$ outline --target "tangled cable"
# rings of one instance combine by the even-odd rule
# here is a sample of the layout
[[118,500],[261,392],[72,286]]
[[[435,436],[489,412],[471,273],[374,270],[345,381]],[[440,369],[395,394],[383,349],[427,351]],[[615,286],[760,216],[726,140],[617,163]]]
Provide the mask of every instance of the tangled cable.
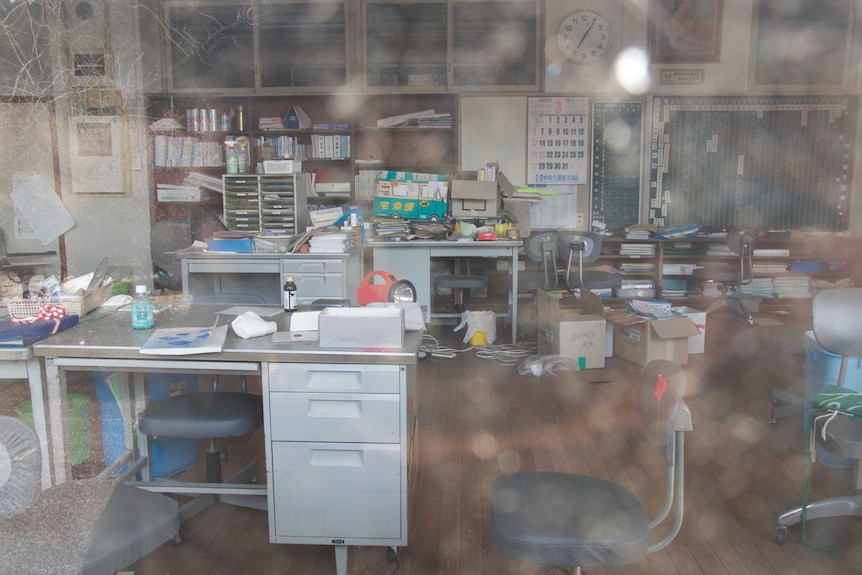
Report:
[[491,360],[495,363],[502,365],[515,365],[523,358],[536,351],[536,342],[531,342],[519,344],[508,344],[473,346],[458,349],[442,345],[434,336],[424,333],[420,347],[420,353],[424,353],[428,356],[455,358],[455,354],[466,352],[475,351],[477,357]]

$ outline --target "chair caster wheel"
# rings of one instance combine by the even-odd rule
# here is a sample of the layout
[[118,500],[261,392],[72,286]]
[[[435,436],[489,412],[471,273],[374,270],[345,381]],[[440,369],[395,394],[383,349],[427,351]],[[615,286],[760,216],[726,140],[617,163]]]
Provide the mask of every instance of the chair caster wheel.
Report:
[[787,527],[783,526],[778,526],[776,533],[776,544],[782,545],[785,543],[787,535]]
[[183,545],[184,541],[184,537],[182,533],[178,532],[171,537],[171,540],[173,547],[179,547]]

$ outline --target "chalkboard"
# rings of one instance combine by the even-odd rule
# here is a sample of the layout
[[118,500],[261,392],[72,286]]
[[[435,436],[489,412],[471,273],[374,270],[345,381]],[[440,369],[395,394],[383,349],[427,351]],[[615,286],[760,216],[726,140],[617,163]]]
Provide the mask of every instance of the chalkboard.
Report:
[[717,227],[747,227],[813,230],[845,230],[851,191],[857,98],[852,96],[765,97],[654,97],[651,106],[651,133],[648,222],[660,226],[696,223]]
[[593,106],[592,129],[591,212],[591,224],[606,228],[623,228],[628,225],[639,223],[640,212],[643,104],[639,102],[621,102],[607,103],[595,102]]

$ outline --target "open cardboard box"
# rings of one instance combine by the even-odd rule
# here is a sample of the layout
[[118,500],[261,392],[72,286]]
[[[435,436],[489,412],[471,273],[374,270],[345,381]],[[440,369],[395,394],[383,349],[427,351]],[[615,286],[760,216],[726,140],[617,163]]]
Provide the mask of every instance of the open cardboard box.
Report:
[[622,311],[609,313],[606,318],[614,325],[614,355],[643,366],[655,359],[663,359],[675,362],[679,365],[685,365],[688,361],[689,337],[700,335],[698,327],[688,317],[677,317],[661,319],[647,319],[628,312]]
[[560,293],[550,293],[540,289],[537,293],[538,317],[538,354],[543,355],[558,355],[578,359],[580,369],[603,368],[605,364],[606,351],[612,342],[607,327],[602,299],[587,290],[581,290],[581,298],[577,299]]

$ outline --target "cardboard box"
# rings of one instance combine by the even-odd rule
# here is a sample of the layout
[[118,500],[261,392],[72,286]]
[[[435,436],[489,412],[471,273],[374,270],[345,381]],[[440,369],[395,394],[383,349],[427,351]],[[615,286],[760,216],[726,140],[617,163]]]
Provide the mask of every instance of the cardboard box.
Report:
[[327,307],[321,311],[318,317],[319,347],[400,349],[403,345],[405,326],[404,308],[360,307]]
[[673,307],[672,311],[683,317],[689,318],[695,325],[698,329],[700,333],[689,337],[688,354],[700,354],[704,353],[705,347],[705,335],[707,320],[707,315],[705,311],[701,311],[687,306],[681,306],[679,307]]
[[478,181],[478,171],[466,171],[458,173],[452,183],[452,188],[450,194],[450,216],[457,218],[492,218],[498,216],[498,207],[500,203],[500,197],[497,181]]
[[[616,356],[643,366],[655,359],[663,359],[675,362],[680,366],[688,363],[688,353],[689,337],[700,334],[699,330],[690,319],[684,317],[648,320],[641,318],[633,323],[614,323],[614,352]],[[614,315],[609,317],[613,321]]]
[[599,297],[585,290],[581,300],[539,290],[537,294],[538,316],[538,354],[543,355],[560,355],[578,359],[580,369],[603,368],[605,364],[607,326],[602,302]]

